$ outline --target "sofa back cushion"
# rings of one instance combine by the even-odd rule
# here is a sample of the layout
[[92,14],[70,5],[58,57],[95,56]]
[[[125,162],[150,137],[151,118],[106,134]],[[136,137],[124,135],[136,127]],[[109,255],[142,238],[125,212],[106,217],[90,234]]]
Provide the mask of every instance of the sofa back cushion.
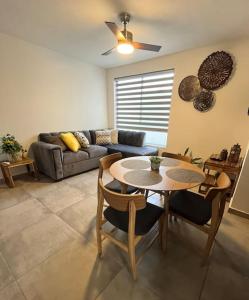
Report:
[[45,135],[43,138],[43,142],[45,142],[51,144],[58,145],[62,148],[61,149],[63,152],[67,150],[67,146],[64,143],[60,138],[59,135],[51,136],[53,135]]
[[[40,133],[38,137],[39,141],[40,141],[47,142],[45,141],[46,137],[51,136],[60,136],[61,133],[65,133],[66,131],[62,132],[56,132],[44,133]],[[91,145],[92,143],[92,141],[91,136],[89,130],[82,130],[81,133],[82,131],[88,140]],[[73,133],[77,131],[71,131]]]
[[130,131],[120,130],[119,129],[118,138],[119,144],[129,145],[133,146],[142,147],[144,142],[145,132]]

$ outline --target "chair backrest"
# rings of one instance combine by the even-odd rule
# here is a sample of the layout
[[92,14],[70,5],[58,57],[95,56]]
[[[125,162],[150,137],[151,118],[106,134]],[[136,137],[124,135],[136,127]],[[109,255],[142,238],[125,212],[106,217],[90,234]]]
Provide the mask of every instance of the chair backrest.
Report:
[[102,178],[104,170],[109,169],[112,164],[121,159],[122,159],[122,155],[119,151],[118,153],[111,154],[103,157],[99,160],[99,173],[98,178]]
[[113,208],[119,211],[129,211],[129,204],[132,200],[134,202],[136,209],[137,211],[146,207],[146,200],[144,196],[145,195],[140,194],[132,195],[116,193],[109,190],[105,188],[103,184],[102,179],[99,179],[98,182],[99,190],[100,194],[104,197],[105,201]]
[[185,156],[178,154],[171,153],[167,152],[162,152],[162,156],[165,157],[172,158],[184,161],[191,163],[191,158],[189,156]]
[[231,183],[230,179],[226,173],[222,172],[218,177],[216,182],[217,186],[213,187],[210,188],[205,196],[205,199],[209,201],[213,201],[213,200],[219,192],[221,196],[223,195],[226,189],[230,187]]
[[217,179],[216,184],[217,182],[217,186],[215,187],[210,188],[205,196],[205,200],[212,202],[211,227],[215,226],[219,227],[219,225],[222,219],[224,212],[226,199],[225,194],[227,189],[230,187],[231,183],[230,179],[226,173],[222,172]]

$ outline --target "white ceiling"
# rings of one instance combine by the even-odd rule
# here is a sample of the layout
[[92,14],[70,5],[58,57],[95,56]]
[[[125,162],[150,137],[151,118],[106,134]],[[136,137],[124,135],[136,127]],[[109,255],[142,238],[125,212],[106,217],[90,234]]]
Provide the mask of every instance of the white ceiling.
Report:
[[[71,56],[103,67],[111,67],[126,64],[151,58],[162,55],[181,51],[187,49],[211,44],[221,40],[225,40],[249,35],[249,0],[0,0],[0,31]],[[113,21],[120,25],[118,14],[123,11],[128,11],[133,16],[128,29],[133,32],[135,41],[163,45],[160,53],[153,53],[148,51],[136,50],[133,54],[126,56],[115,53],[108,56],[101,56],[101,53],[113,47],[116,43],[115,38],[106,26],[103,21]]]

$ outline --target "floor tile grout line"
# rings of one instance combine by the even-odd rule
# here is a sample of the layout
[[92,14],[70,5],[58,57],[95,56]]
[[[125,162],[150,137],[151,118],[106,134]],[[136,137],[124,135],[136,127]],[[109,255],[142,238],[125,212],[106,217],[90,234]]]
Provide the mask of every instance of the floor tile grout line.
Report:
[[0,291],[1,291],[16,280],[16,278],[12,271],[12,269],[11,269],[9,264],[7,260],[2,252],[0,252],[0,256],[2,256],[4,261],[6,264],[9,272],[13,278],[13,281],[12,281],[8,284],[1,288],[0,287]]
[[[40,220],[36,221],[35,222],[24,227],[20,230],[14,233],[7,237],[7,239],[8,239],[28,228],[39,223],[45,219],[53,215],[57,217],[64,223],[68,226],[76,233],[82,235],[79,231],[75,229],[68,223],[58,215],[50,209],[43,204],[39,199],[35,198],[33,199],[37,200],[42,206],[47,209],[49,213],[45,215]],[[2,248],[3,250],[3,245],[6,241],[3,240],[2,243],[0,240],[0,250],[3,255]],[[83,201],[81,200],[77,202],[76,203]]]
[[[63,250],[64,248],[69,247],[68,243],[67,245],[63,245],[63,246],[56,250],[52,253],[46,257],[40,262],[31,268],[26,272],[22,274],[18,277],[15,276],[17,282],[18,281],[21,279],[36,268],[44,263],[50,258],[54,256],[59,252]],[[78,240],[78,238],[76,238],[70,241],[69,242],[70,244]]]
[[72,206],[77,204],[81,202],[82,201],[84,200],[80,200],[76,202],[71,204],[68,206],[64,208],[59,210],[56,212],[53,213],[56,214],[57,216],[61,216],[59,215],[62,214],[63,211],[67,209],[72,207]]
[[34,222],[34,223],[28,225],[24,227],[20,230],[19,230],[16,232],[15,232],[9,236],[8,235],[7,239],[2,241],[2,243],[0,239],[0,249],[1,253],[3,253],[2,248],[3,250],[3,244],[6,243],[6,240],[9,239],[13,237],[15,235],[30,227],[39,223],[44,220],[50,216],[52,215],[50,213],[46,215],[39,220]]
[[[26,198],[28,199],[23,200],[8,207],[2,208],[0,208],[0,213],[5,210],[13,207],[27,201],[28,200],[30,200],[30,198]],[[29,194],[25,191],[28,195],[29,196],[31,195]],[[34,199],[36,198],[34,197],[33,197]]]
[[106,283],[108,284],[104,287],[103,288],[98,294],[95,298],[94,300],[98,300],[97,299],[108,287],[114,280],[125,267],[126,266],[122,266],[121,268],[117,273],[109,282],[110,283]]
[[14,279],[14,280],[5,286],[4,288],[0,289],[0,293],[1,292],[6,288],[10,286],[15,283],[18,287],[20,291],[24,297],[25,300],[27,300],[27,299],[23,291],[19,285],[16,279]]
[[25,294],[18,281],[17,279],[16,282],[16,283],[19,288],[19,289],[24,297],[24,299],[28,300],[27,299],[27,298]]
[[[28,300],[27,299],[24,293],[19,284],[16,276],[12,270],[9,264],[7,259],[5,257],[3,253],[1,251],[1,253],[4,258],[10,272],[13,277],[14,280],[9,284],[4,287],[5,288],[14,283],[16,283],[24,297],[24,299]],[[3,289],[0,290],[1,292]]]
[[[84,200],[80,200],[74,203],[73,203],[66,207],[61,209],[56,212],[52,211],[51,208],[50,208],[37,197],[33,197],[38,201],[46,208],[52,213],[57,215],[58,217],[58,214],[62,213],[62,211],[74,205],[75,204],[81,202],[79,201],[83,201]],[[66,182],[65,183],[71,187],[75,188],[77,191],[81,191],[82,192],[81,190],[76,187],[71,186],[71,185]],[[32,196],[31,193],[30,195]]]
[[[9,269],[15,280],[17,281],[32,270],[44,262],[49,258],[54,255],[68,245],[64,245],[46,257],[40,262],[24,273],[19,276],[16,276],[13,271],[10,265],[9,264],[8,260],[1,249],[1,246],[0,249],[1,253],[3,257],[6,262]],[[68,242],[73,242],[77,240],[78,238],[79,240],[83,237],[82,236],[78,231],[73,228],[63,220],[56,215],[56,214],[53,213],[51,214],[34,223],[29,226],[26,227],[21,230],[22,231],[45,220],[46,218],[47,217],[51,217],[49,216],[53,215],[57,217],[64,223],[72,229],[75,234],[77,234],[77,237],[73,238],[74,239]],[[17,232],[10,236],[10,237],[15,235],[16,234],[18,234],[18,232]]]

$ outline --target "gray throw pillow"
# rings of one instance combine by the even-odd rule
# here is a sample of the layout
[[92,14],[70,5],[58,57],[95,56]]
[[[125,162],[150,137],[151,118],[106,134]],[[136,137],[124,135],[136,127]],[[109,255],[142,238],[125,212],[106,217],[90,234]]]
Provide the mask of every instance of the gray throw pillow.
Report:
[[43,140],[44,142],[60,146],[62,149],[62,151],[66,151],[67,149],[66,145],[64,143],[60,138],[59,136],[46,136],[48,137],[44,137]]

